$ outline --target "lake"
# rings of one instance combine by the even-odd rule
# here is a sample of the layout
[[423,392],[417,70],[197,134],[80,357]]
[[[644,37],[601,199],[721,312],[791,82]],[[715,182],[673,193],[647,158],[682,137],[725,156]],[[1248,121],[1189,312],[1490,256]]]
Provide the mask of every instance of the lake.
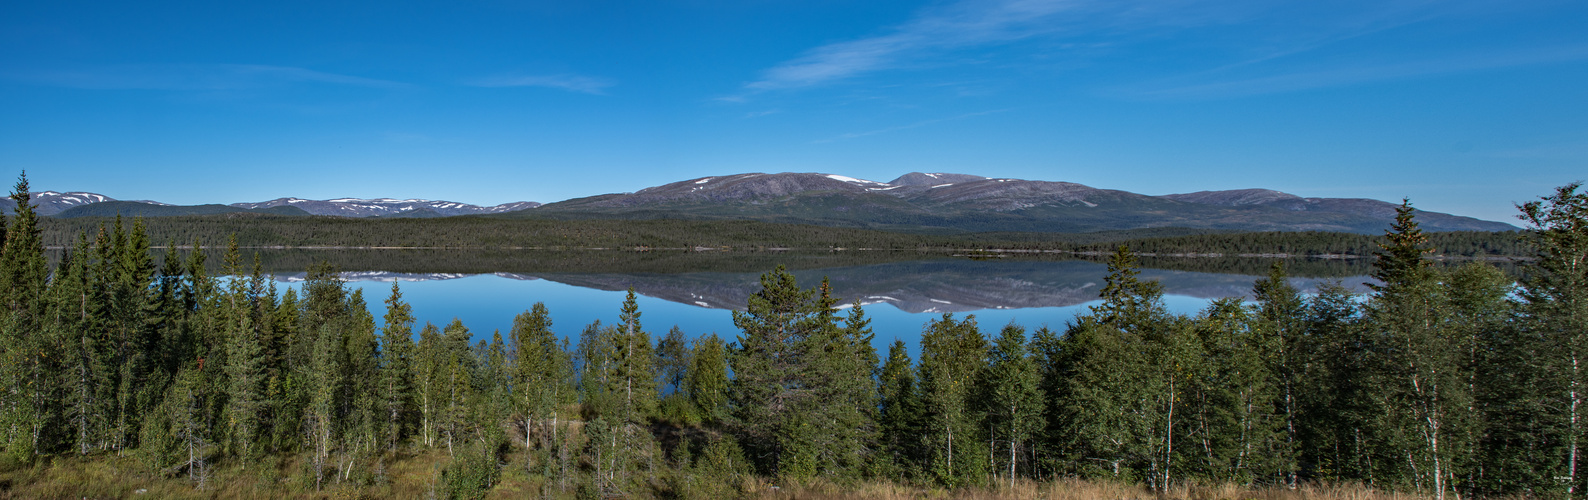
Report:
[[[747,297],[759,289],[759,274],[787,261],[802,288],[816,287],[824,277],[830,280],[834,295],[847,304],[858,299],[872,320],[876,346],[882,355],[895,339],[907,342],[914,357],[923,325],[949,312],[960,318],[973,314],[985,334],[992,335],[1011,321],[1032,330],[1045,325],[1058,330],[1095,304],[1106,273],[1105,264],[1086,260],[1021,258],[978,260],[940,256],[903,255],[909,260],[791,255],[724,256],[714,265],[709,257],[669,272],[645,269],[681,267],[638,264],[627,256],[616,256],[618,262],[509,265],[546,258],[540,255],[464,259],[468,263],[431,261],[440,272],[417,272],[414,256],[402,252],[403,259],[384,259],[377,255],[339,262],[340,269],[361,269],[340,273],[350,289],[361,289],[378,322],[392,283],[397,280],[418,321],[442,326],[458,317],[477,339],[489,339],[493,331],[509,332],[513,317],[541,301],[550,309],[555,333],[573,342],[591,321],[616,322],[625,291],[631,287],[637,292],[643,326],[657,339],[676,324],[691,338],[713,332],[731,342],[738,336],[730,311],[744,309]],[[1248,297],[1257,273],[1207,272],[1143,267],[1139,278],[1163,283],[1167,308],[1176,313],[1194,314],[1218,297]],[[1367,277],[1349,274],[1355,269],[1310,266],[1336,276],[1292,277],[1292,284],[1307,294],[1323,283],[1337,281],[1360,292]],[[1147,263],[1197,269],[1209,267],[1210,263],[1146,259]],[[306,273],[277,271],[276,279],[289,283],[301,282]],[[463,267],[472,271],[492,262],[507,270],[495,272],[451,272]],[[1225,265],[1250,270],[1267,269],[1267,261]],[[382,261],[392,262],[405,271],[382,270]],[[1288,267],[1309,269],[1303,260]]]

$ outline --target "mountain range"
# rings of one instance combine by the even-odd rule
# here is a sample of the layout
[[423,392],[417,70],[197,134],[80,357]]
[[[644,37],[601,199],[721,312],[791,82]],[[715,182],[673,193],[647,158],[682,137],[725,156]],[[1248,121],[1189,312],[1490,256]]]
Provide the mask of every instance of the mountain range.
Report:
[[[529,202],[516,202],[487,207],[449,201],[345,198],[329,200],[309,200],[297,198],[282,198],[261,202],[247,203],[192,205],[175,205],[147,200],[125,201],[94,193],[42,191],[30,193],[39,215],[65,218],[95,216],[146,216],[209,215],[225,213],[250,212],[305,216],[314,215],[352,217],[438,217],[503,213],[537,207],[541,203]],[[0,207],[8,214],[14,212],[15,202],[8,198],[0,198]]]
[[292,206],[314,215],[357,217],[437,217],[502,213],[529,209],[542,205],[535,202],[516,202],[486,207],[456,202],[413,199],[400,200],[387,198],[369,199],[345,198],[326,200],[309,200],[297,198],[280,198],[269,201],[252,203],[234,203],[229,206],[246,209],[259,209]]
[[[1379,233],[1390,226],[1397,204],[1371,199],[1305,198],[1277,191],[1254,189],[1150,196],[1118,190],[1100,189],[1074,183],[983,177],[963,174],[909,173],[887,183],[819,173],[748,174],[685,180],[628,193],[600,195],[548,204],[530,211],[513,212],[512,216],[573,219],[611,218],[755,219],[764,221],[926,232],[1069,232],[1166,227],[1248,231],[1325,231]],[[1448,214],[1418,211],[1418,220],[1423,228],[1434,231],[1503,231],[1516,229],[1513,225]]]
[[[1327,231],[1378,233],[1390,226],[1397,204],[1376,200],[1352,198],[1307,198],[1272,190],[1247,189],[1152,196],[1073,183],[985,177],[965,174],[914,172],[885,183],[824,173],[752,173],[696,178],[625,193],[604,194],[552,203],[518,202],[485,207],[449,201],[345,198],[326,200],[291,198],[225,205],[176,206],[150,201],[119,201],[96,193],[46,191],[33,194],[40,214],[57,217],[198,215],[239,212],[350,217],[442,217],[466,215],[561,219],[747,219],[775,222],[933,233],[992,232],[1078,232],[1165,227],[1246,231]],[[1509,224],[1435,212],[1417,212],[1422,228],[1433,231],[1503,231],[1517,229]],[[5,198],[0,205],[9,213],[15,205]]]

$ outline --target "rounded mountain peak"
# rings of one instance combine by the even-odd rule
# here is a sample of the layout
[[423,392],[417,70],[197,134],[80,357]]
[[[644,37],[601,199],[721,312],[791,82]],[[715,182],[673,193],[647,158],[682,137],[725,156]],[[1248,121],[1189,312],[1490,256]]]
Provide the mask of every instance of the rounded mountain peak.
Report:
[[1165,195],[1161,197],[1178,201],[1201,204],[1225,206],[1262,205],[1283,201],[1300,200],[1303,198],[1292,194],[1266,189],[1237,189],[1239,190],[1203,191],[1191,193]]
[[930,173],[912,172],[899,177],[888,183],[895,186],[930,186],[986,180],[986,177],[966,174],[946,173]]

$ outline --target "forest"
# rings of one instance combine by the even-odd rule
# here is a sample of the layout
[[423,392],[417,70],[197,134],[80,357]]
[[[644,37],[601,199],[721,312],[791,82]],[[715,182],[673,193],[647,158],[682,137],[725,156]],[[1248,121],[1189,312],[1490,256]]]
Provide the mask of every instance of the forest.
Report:
[[[1152,228],[1084,233],[1022,232],[928,234],[744,220],[560,220],[472,216],[419,219],[348,218],[323,216],[295,217],[256,213],[222,214],[144,218],[145,234],[158,246],[212,244],[235,238],[243,248],[379,248],[566,251],[592,249],[662,250],[798,250],[802,251],[869,250],[953,251],[970,249],[1107,255],[1121,243],[1147,255],[1217,254],[1230,257],[1263,255],[1371,257],[1383,241],[1382,235],[1323,232],[1235,232],[1181,228]],[[1429,243],[1437,256],[1464,258],[1527,257],[1526,246],[1517,232],[1429,232]],[[81,233],[94,234],[105,227],[122,225],[121,217],[41,218],[46,248],[70,248]]]
[[[915,360],[902,342],[877,353],[864,307],[831,294],[825,282],[806,288],[780,267],[765,274],[727,339],[647,326],[631,291],[610,322],[554,327],[552,310],[529,303],[508,332],[472,332],[462,323],[416,325],[398,284],[383,299],[350,292],[329,264],[313,265],[303,286],[282,289],[229,238],[215,274],[202,250],[152,247],[150,223],[140,219],[81,230],[52,267],[24,177],[11,195],[19,207],[0,233],[0,416],[0,492],[22,496],[127,496],[134,492],[55,469],[113,463],[119,476],[162,477],[165,496],[229,492],[237,496],[631,497],[682,498],[753,496],[774,487],[823,483],[840,491],[876,482],[961,492],[1074,480],[1123,483],[1158,492],[1218,484],[1281,489],[1339,482],[1436,498],[1523,496],[1572,499],[1588,482],[1577,466],[1584,452],[1588,342],[1588,196],[1574,183],[1521,207],[1530,259],[1519,281],[1483,260],[1437,268],[1430,258],[1433,246],[1405,203],[1377,247],[1371,271],[1380,284],[1363,297],[1336,286],[1302,296],[1277,262],[1254,286],[1255,302],[1220,299],[1193,316],[1169,313],[1157,282],[1137,279],[1138,257],[1125,245],[1114,246],[1097,306],[1058,329],[978,324],[975,316],[944,315],[924,326]],[[414,457],[431,457],[434,468],[413,471]]]

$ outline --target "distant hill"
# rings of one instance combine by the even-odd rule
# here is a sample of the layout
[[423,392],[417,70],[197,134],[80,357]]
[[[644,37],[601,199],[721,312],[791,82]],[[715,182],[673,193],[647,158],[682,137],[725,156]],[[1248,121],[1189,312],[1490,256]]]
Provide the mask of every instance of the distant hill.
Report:
[[[490,206],[422,199],[352,198],[321,200],[282,198],[263,202],[222,205],[175,206],[151,201],[118,201],[96,193],[44,191],[33,195],[40,214],[69,217],[125,215],[151,217],[260,211],[284,215],[323,215],[358,218],[431,218],[470,215],[557,220],[746,220],[938,234],[986,233],[1065,233],[1176,228],[1194,233],[1212,231],[1316,231],[1378,234],[1390,227],[1397,203],[1357,198],[1307,198],[1267,189],[1243,189],[1152,196],[1073,183],[985,177],[967,174],[911,172],[885,183],[825,173],[751,173],[696,178],[643,189],[636,192],[605,194],[546,204],[519,202]],[[1418,221],[1426,231],[1506,231],[1518,229],[1509,224],[1435,212],[1418,211]],[[11,200],[3,199],[0,207],[10,209]]]
[[[421,218],[502,213],[538,207],[540,202],[516,202],[486,207],[449,201],[378,199],[361,199],[307,200],[296,198],[281,198],[265,202],[224,205],[214,204],[182,206],[147,200],[123,201],[96,193],[43,191],[31,193],[31,201],[40,215],[61,217],[110,216],[116,215],[153,217],[229,213],[248,211],[284,215],[326,215],[350,217],[382,217]],[[0,209],[8,214],[14,213],[15,202],[9,198],[0,197]]]
[[[30,193],[30,202],[36,206],[36,211],[39,215],[48,216],[57,214],[73,207],[115,200],[104,195],[86,192],[67,192],[44,191]],[[0,210],[7,214],[14,214],[16,206],[16,202],[8,197],[0,197]]]
[[[1245,189],[1241,190],[1213,191],[1166,195],[1161,197],[1179,201],[1227,207],[1260,207],[1275,208],[1292,212],[1306,212],[1324,214],[1343,214],[1385,220],[1393,219],[1398,204],[1378,200],[1355,198],[1305,198],[1282,192],[1263,189]],[[1434,230],[1475,230],[1501,231],[1517,229],[1512,225],[1435,212],[1418,211],[1417,216],[1420,226]]]
[[[431,209],[426,208],[416,210],[372,216],[376,218],[439,218],[447,216]],[[288,208],[286,207],[278,207],[281,208]]]
[[295,207],[273,207],[261,209],[245,209],[224,205],[212,204],[188,206],[155,204],[143,202],[121,201],[108,201],[72,207],[53,216],[59,218],[98,217],[112,217],[119,215],[126,217],[158,217],[200,215],[211,215],[242,212],[292,216],[307,216],[311,214]]
[[[746,219],[776,222],[942,233],[987,232],[1077,232],[1168,227],[1246,231],[1321,231],[1380,233],[1390,226],[1396,204],[1376,200],[1308,198],[1268,190],[1245,190],[1151,196],[1072,183],[984,177],[949,173],[910,173],[886,183],[822,173],[753,173],[685,180],[628,193],[607,194],[552,203],[530,210],[514,212],[511,216],[556,219]],[[1517,229],[1508,224],[1433,212],[1419,212],[1419,221],[1426,231],[1503,231]]]
[[326,200],[310,200],[298,198],[279,198],[263,202],[249,203],[234,203],[229,206],[247,209],[259,209],[275,207],[296,207],[310,214],[350,217],[429,217],[490,214],[518,211],[537,207],[542,204],[535,202],[516,202],[486,207],[458,202],[414,199],[401,200],[388,198],[367,199],[345,198]]

